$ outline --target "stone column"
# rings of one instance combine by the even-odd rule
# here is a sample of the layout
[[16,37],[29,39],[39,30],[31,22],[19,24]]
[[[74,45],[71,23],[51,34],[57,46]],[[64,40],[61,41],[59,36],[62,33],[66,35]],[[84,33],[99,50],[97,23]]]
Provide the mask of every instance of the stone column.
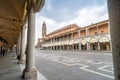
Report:
[[112,51],[112,47],[111,38],[110,41],[110,51]]
[[81,43],[79,43],[79,51],[81,51]]
[[19,35],[17,43],[17,53],[16,54],[17,56],[20,55],[20,45],[21,41],[19,40],[21,40],[21,36]]
[[[110,36],[111,36],[110,31],[110,23],[108,21],[108,31]],[[109,43],[110,41],[110,49],[112,52],[112,48],[111,37]]]
[[[60,47],[59,51],[60,49],[61,51],[61,44],[59,45]],[[60,43],[62,41],[60,36]]]
[[[87,42],[87,51],[90,51],[90,44],[91,43]],[[88,32],[88,28],[86,28],[86,36],[87,38],[89,33]]]
[[59,50],[61,50],[61,44],[59,47]]
[[69,46],[67,45],[66,44],[67,49],[65,50],[69,50]]
[[26,64],[25,68],[23,72],[23,78],[32,80],[36,80],[37,78],[37,71],[35,67],[35,12],[34,14],[33,9],[31,5],[33,4],[28,4],[28,31],[27,35],[28,33],[27,38],[27,47],[26,60]]
[[[72,50],[74,50],[74,44],[72,42],[71,46],[72,44]],[[73,33],[72,31],[72,40],[74,40]]]
[[20,55],[21,43],[21,33],[19,37],[19,42],[18,53]]
[[[69,50],[69,44],[67,44],[67,50]],[[68,36],[68,32],[67,34],[67,40],[65,41],[69,41]]]
[[17,41],[16,48],[16,56],[20,55],[18,53],[19,41],[19,36]]
[[[65,50],[65,46],[63,42],[63,50]],[[63,39],[61,40],[65,41],[65,38],[63,34]]]
[[72,44],[72,50],[76,50],[74,48],[74,44]]
[[98,51],[100,51],[100,42],[98,40]]
[[112,49],[113,62],[114,66],[114,72],[115,80],[120,80],[120,0],[107,0],[108,4],[109,19],[110,23],[110,31],[111,35]]
[[[55,43],[55,38],[53,38],[53,43]],[[55,45],[53,45],[53,50],[55,50]]]
[[88,35],[88,29],[86,27],[86,38]]
[[87,51],[90,51],[90,44],[91,43],[87,42]]
[[[52,37],[51,39],[51,45],[52,43]],[[52,49],[52,44],[51,46],[51,51]]]
[[53,38],[51,38],[51,44],[52,42],[51,49],[52,51],[53,49]]
[[81,51],[81,47],[80,38],[80,30],[78,30],[78,40],[79,38],[78,42],[79,41],[78,45],[79,47],[79,51]]
[[20,64],[24,64],[25,62],[25,27],[22,27],[21,30],[21,40],[20,53],[20,58],[19,62]]
[[64,45],[63,44],[62,47],[63,49],[61,50],[65,50]]
[[52,51],[53,49],[53,45],[54,41],[53,43],[53,37],[52,40]]
[[98,51],[100,51],[100,43],[98,37],[99,36],[98,31],[98,25],[96,25],[97,29],[97,33],[96,38],[97,36],[97,41]]

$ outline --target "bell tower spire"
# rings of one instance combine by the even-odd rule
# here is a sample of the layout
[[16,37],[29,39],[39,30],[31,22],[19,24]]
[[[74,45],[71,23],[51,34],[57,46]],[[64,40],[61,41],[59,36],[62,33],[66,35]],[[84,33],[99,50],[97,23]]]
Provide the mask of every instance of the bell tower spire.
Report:
[[46,34],[46,25],[45,20],[42,25],[42,38],[45,38]]

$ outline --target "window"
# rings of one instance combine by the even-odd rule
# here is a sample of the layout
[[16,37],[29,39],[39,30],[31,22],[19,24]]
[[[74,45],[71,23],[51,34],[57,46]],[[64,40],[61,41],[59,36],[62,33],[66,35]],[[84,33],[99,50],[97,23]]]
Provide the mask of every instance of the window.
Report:
[[100,49],[103,50],[107,50],[107,49],[106,45],[100,45]]
[[95,35],[97,35],[97,32],[95,32]]
[[104,31],[101,31],[102,36],[104,33]]

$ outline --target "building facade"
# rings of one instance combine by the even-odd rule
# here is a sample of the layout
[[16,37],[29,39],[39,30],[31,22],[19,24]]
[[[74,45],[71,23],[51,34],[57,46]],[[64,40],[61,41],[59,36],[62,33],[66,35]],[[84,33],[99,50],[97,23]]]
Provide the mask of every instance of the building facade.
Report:
[[[77,26],[79,25],[73,24],[69,24],[71,25],[66,26],[55,31],[48,34],[46,34],[46,32],[43,31],[45,31],[47,30],[42,31],[45,33],[45,35],[41,38],[43,38],[42,45],[43,49],[54,50],[74,50],[85,51],[83,50],[90,51],[110,51],[111,49],[111,43],[109,27],[109,22],[110,21],[106,20],[104,21],[103,21],[93,24],[83,27],[84,28]],[[45,29],[46,29],[46,25],[47,24],[43,23],[43,28],[45,25]]]
[[38,48],[42,49],[42,38],[38,38],[38,42],[37,43],[36,48]]

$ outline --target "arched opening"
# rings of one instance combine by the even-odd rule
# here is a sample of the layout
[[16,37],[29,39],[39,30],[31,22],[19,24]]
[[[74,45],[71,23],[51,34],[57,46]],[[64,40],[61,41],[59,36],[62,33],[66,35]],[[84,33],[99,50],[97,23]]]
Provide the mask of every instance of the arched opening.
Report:
[[100,46],[100,50],[103,51],[109,51],[110,49],[110,41],[108,37],[107,36],[103,36],[99,38]]
[[97,37],[92,37],[94,38],[91,38],[89,42],[90,42],[90,50],[98,50],[98,42],[96,38]]
[[78,38],[76,41],[75,39],[73,43],[74,49],[74,50],[78,50],[79,49],[79,45],[78,42],[79,44]]
[[87,43],[85,39],[82,39],[81,42],[81,50],[87,50]]

